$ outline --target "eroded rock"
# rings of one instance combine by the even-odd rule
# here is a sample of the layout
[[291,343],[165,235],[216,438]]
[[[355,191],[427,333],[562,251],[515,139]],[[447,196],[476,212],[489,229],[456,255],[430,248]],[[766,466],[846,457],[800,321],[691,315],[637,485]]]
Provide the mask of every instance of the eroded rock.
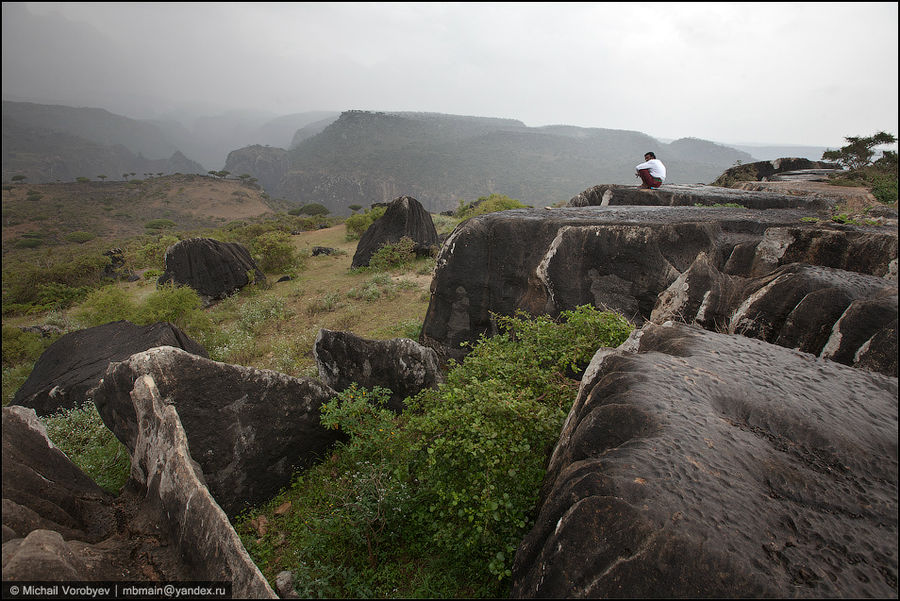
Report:
[[399,242],[404,237],[412,240],[415,244],[415,253],[426,255],[438,244],[438,236],[430,215],[416,199],[404,195],[391,202],[383,215],[366,230],[360,239],[351,264],[352,268],[368,266],[372,255],[385,245]]
[[208,300],[220,300],[253,282],[265,282],[265,276],[245,247],[237,242],[223,242],[206,238],[192,238],[180,241],[167,249],[165,256],[165,270],[158,280],[159,286],[170,282],[191,287],[200,295]]
[[893,597],[897,589],[897,379],[850,368],[750,338],[719,334],[679,324],[647,325],[628,342],[637,352],[600,353],[589,369],[548,466],[537,523],[518,548],[513,567],[512,597]]
[[320,425],[320,405],[334,396],[335,391],[315,380],[293,378],[277,372],[215,362],[171,347],[159,347],[133,356],[122,362],[112,364],[98,387],[93,391],[94,401],[103,420],[128,449],[134,451],[140,422],[131,400],[132,385],[142,375],[150,376],[165,403],[176,408],[187,435],[193,457],[199,464],[211,493],[228,515],[234,516],[247,506],[267,501],[290,481],[295,471],[308,465],[337,439],[338,434]]
[[404,399],[414,395],[423,389],[436,387],[444,379],[437,352],[410,339],[398,338],[384,341],[364,339],[351,333],[321,329],[318,334],[313,349],[321,380],[335,390],[344,390],[355,382],[366,388],[380,386],[393,391],[387,407],[397,412],[403,411]]
[[63,409],[71,409],[91,399],[87,392],[98,384],[110,363],[123,360],[136,353],[158,346],[173,346],[203,357],[207,356],[206,350],[177,327],[167,322],[161,322],[147,326],[139,326],[126,321],[117,321],[64,335],[48,347],[38,360],[27,380],[14,396],[10,404],[31,407],[42,417]]

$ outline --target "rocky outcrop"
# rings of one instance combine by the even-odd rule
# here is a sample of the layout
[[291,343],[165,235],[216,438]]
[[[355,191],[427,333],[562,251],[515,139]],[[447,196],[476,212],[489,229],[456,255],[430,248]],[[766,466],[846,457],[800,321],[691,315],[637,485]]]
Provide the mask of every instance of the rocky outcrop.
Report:
[[774,181],[784,174],[799,171],[816,171],[835,172],[841,170],[841,166],[835,163],[818,161],[814,161],[804,158],[785,157],[769,161],[761,161],[737,165],[726,170],[711,185],[732,187],[736,182],[751,181]]
[[174,408],[165,405],[148,376],[136,381],[133,390],[134,407],[141,425],[132,459],[132,478],[117,499],[104,492],[53,446],[32,410],[19,407],[3,408],[3,581],[140,581],[150,583],[164,581],[205,581],[230,583],[234,598],[276,598],[274,593],[248,555],[224,513],[211,497],[189,452],[186,437]]
[[188,436],[176,409],[161,393],[150,375],[138,376],[130,393],[139,426],[133,448],[132,479],[145,494],[152,510],[169,518],[165,522],[178,541],[186,560],[203,580],[232,583],[234,598],[278,598],[249,556],[223,510],[216,502],[206,485],[203,474],[192,457]]
[[404,400],[425,388],[433,388],[443,381],[443,375],[437,353],[432,349],[423,346],[410,339],[398,338],[384,341],[364,339],[351,333],[321,329],[318,334],[313,349],[321,381],[336,390],[342,391],[355,382],[365,388],[384,387],[393,392],[387,406],[396,412],[402,411],[405,406]]
[[123,360],[136,353],[158,346],[168,346],[177,347],[195,355],[206,357],[207,351],[173,324],[162,322],[146,326],[139,326],[126,321],[117,321],[64,335],[48,347],[38,360],[28,378],[14,396],[11,404],[33,408],[41,416],[78,406],[91,399],[87,392],[98,384],[110,363]]
[[199,464],[211,494],[230,517],[246,507],[266,501],[289,483],[295,471],[308,465],[337,439],[338,434],[320,425],[320,405],[334,396],[335,391],[315,380],[297,379],[276,372],[215,362],[171,347],[159,347],[133,356],[122,362],[112,364],[92,396],[102,419],[130,451],[134,452],[141,426],[131,399],[134,382],[142,376],[150,376],[165,403],[175,408],[186,432],[192,455]]
[[16,538],[23,538],[31,531],[41,529],[58,532],[66,539],[76,539],[89,542],[97,542],[109,536],[115,525],[112,506],[113,496],[102,489],[80,470],[57,448],[49,441],[44,427],[30,408],[3,407],[2,420],[2,463],[3,543]]
[[228,154],[224,169],[233,174],[248,174],[256,178],[261,186],[271,193],[275,190],[290,167],[290,161],[288,153],[285,149],[268,146],[252,145],[232,151]]
[[252,282],[265,282],[265,276],[244,246],[235,242],[228,243],[206,238],[193,238],[180,241],[167,249],[165,256],[165,269],[158,281],[159,286],[170,282],[191,287],[208,300],[220,300]]
[[897,381],[753,339],[710,332],[680,324],[647,325],[616,351],[599,353],[589,367],[548,467],[536,522],[516,551],[512,579],[512,597],[716,597],[895,597],[897,590]]
[[897,360],[890,352],[896,348],[897,287],[883,278],[847,271],[792,262],[764,276],[753,278],[734,277],[722,273],[702,253],[690,268],[659,296],[650,319],[656,323],[674,320],[697,324],[707,329],[753,337],[827,358],[849,365],[857,365],[857,354],[865,350],[868,354],[865,368],[893,376],[897,376]]
[[897,282],[897,266],[898,238],[896,229],[876,227],[862,228],[835,225],[826,227],[772,227],[767,229],[760,241],[735,252],[723,269],[731,275],[757,276],[763,275],[781,266],[793,263],[807,263],[884,277]]
[[749,191],[697,184],[664,184],[661,188],[650,190],[629,186],[604,184],[595,186],[580,193],[571,199],[568,206],[574,207],[595,206],[698,206],[735,205],[752,209],[799,208],[813,210],[829,208],[836,203],[832,197],[813,195],[798,195],[769,191]]
[[519,309],[533,314],[555,314],[585,304],[612,309],[639,324],[650,317],[659,296],[688,269],[702,252],[716,273],[706,274],[711,286],[726,287],[724,281],[713,283],[714,279],[727,277],[762,277],[781,266],[797,262],[830,267],[877,276],[896,274],[897,231],[879,227],[827,226],[802,221],[808,212],[788,209],[752,210],[731,208],[608,206],[541,210],[521,209],[478,216],[459,225],[445,242],[439,254],[431,288],[432,294],[420,341],[443,355],[460,358],[460,343],[477,340],[479,334],[494,334],[491,312],[509,316]]
[[614,207],[610,206],[546,210],[520,209],[478,216],[461,223],[446,240],[439,254],[431,289],[432,293],[420,341],[446,356],[461,356],[460,344],[494,332],[490,313],[513,315],[518,308],[534,314],[555,314],[585,304],[617,310],[638,323],[648,319],[658,296],[688,268],[702,251],[717,265],[724,263],[740,245],[757,245],[767,228],[799,223],[805,212],[790,210],[752,211],[746,209],[679,207]]
[[372,224],[361,236],[351,264],[352,268],[368,266],[372,255],[385,245],[399,242],[403,238],[409,238],[414,242],[416,255],[427,255],[437,246],[439,242],[437,233],[430,215],[416,199],[404,195],[391,202],[383,215]]

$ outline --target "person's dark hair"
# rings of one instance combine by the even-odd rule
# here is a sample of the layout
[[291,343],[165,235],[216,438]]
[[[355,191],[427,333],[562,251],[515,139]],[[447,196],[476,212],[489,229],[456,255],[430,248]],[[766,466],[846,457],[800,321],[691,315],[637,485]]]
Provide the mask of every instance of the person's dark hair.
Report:
[[656,157],[655,153],[651,152],[646,152],[644,156],[650,156],[652,160],[653,159],[656,159]]

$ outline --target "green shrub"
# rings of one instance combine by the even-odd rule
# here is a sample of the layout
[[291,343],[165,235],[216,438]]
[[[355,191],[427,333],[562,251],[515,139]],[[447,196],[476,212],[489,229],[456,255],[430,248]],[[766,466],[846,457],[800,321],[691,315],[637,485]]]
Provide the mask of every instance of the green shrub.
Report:
[[102,325],[114,321],[125,320],[136,322],[137,306],[125,290],[115,285],[108,285],[91,292],[80,306],[75,313],[74,320],[79,326],[84,328]]
[[476,216],[489,213],[520,208],[526,208],[527,206],[516,200],[500,194],[494,193],[486,197],[480,197],[478,200],[467,205],[460,201],[460,206],[455,213],[458,218],[465,219]]
[[379,206],[367,210],[362,213],[357,213],[347,218],[344,222],[346,230],[346,240],[358,240],[367,229],[378,219],[384,215],[386,208]]
[[887,204],[896,204],[898,200],[898,181],[896,177],[885,176],[881,176],[875,178],[871,186],[872,193],[878,201]]
[[21,238],[14,243],[15,248],[35,248],[43,244],[43,240],[39,238]]
[[164,229],[173,228],[177,226],[175,222],[168,219],[155,219],[145,223],[144,227],[148,229]]
[[190,335],[196,337],[202,332],[208,330],[211,326],[208,316],[203,312],[203,303],[196,291],[188,286],[178,286],[171,283],[159,287],[145,299],[135,312],[135,322],[142,325],[147,325],[159,322],[169,322],[175,325]]
[[121,489],[128,479],[131,465],[130,458],[126,448],[105,425],[92,402],[86,402],[83,406],[67,410],[42,418],[51,441],[101,487],[115,494]]
[[372,255],[369,262],[369,266],[372,270],[381,271],[393,269],[405,266],[410,264],[416,259],[415,250],[415,242],[411,239],[404,236],[401,240],[395,243],[387,243],[383,245],[376,251]]
[[84,286],[93,287],[100,284],[103,271],[110,263],[110,258],[97,254],[72,255],[71,251],[61,252],[52,252],[48,251],[41,256],[40,263],[26,262],[4,261],[3,281],[4,307],[8,304],[17,304],[28,305],[37,301],[42,291],[42,284],[51,284],[56,283],[75,288]]
[[4,368],[11,367],[24,363],[34,363],[43,352],[48,344],[37,334],[30,332],[25,332],[16,327],[2,325],[2,363]]
[[584,367],[599,347],[620,345],[630,333],[631,325],[620,316],[586,306],[560,314],[560,319],[495,316],[501,333],[491,338],[482,337],[460,364],[453,363],[444,383],[406,400],[408,409],[399,415],[385,409],[386,391],[352,386],[321,407],[323,426],[339,429],[348,437],[327,461],[297,476],[292,486],[270,504],[267,512],[289,499],[294,505],[290,513],[279,520],[267,535],[259,537],[243,516],[237,527],[248,550],[270,579],[282,569],[295,570],[297,589],[311,596],[372,596],[497,597],[506,593],[514,551],[532,523],[547,456],[576,393],[578,383],[566,374]]
[[67,284],[57,282],[39,283],[36,302],[43,307],[53,310],[65,309],[85,299],[90,292],[91,288],[87,286],[71,286]]
[[168,248],[180,241],[175,235],[160,235],[148,241],[139,247],[135,252],[135,267],[139,268],[144,267],[148,267],[159,269],[161,274],[165,267],[165,254]]
[[295,266],[297,262],[297,256],[289,235],[281,231],[270,231],[256,237],[251,244],[251,250],[261,269],[265,272],[269,273],[287,270]]
[[82,244],[96,238],[96,234],[84,231],[77,231],[67,234],[65,237],[66,240],[75,243]]

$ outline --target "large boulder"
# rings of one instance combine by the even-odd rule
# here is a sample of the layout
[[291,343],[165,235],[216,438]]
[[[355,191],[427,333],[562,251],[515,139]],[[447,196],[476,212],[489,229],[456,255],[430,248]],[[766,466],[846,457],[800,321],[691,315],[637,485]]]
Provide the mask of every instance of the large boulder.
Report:
[[51,443],[33,410],[20,407],[3,407],[3,533],[2,564],[4,581],[203,581],[231,583],[231,594],[237,598],[275,598],[273,591],[246,552],[223,510],[217,505],[202,481],[202,475],[191,458],[185,435],[174,408],[163,404],[149,376],[135,382],[132,397],[140,426],[132,459],[132,477],[117,499],[99,488]]
[[158,280],[159,286],[169,282],[190,287],[197,291],[199,295],[209,301],[222,299],[253,282],[265,282],[265,276],[248,251],[242,244],[234,242],[222,242],[207,238],[193,238],[182,240],[168,248],[165,255],[165,270]]
[[68,457],[50,442],[45,429],[33,410],[23,407],[3,407],[2,418],[2,464],[3,542],[28,535],[31,531],[41,529],[59,532],[63,538],[97,542],[109,536],[114,527],[112,503],[113,496],[102,489],[70,461]]
[[321,329],[318,334],[313,349],[321,380],[333,389],[343,391],[354,382],[366,388],[385,387],[393,392],[387,406],[398,413],[405,407],[404,399],[414,395],[423,389],[436,387],[444,378],[437,352],[410,339],[398,338],[384,341],[364,339],[351,333]]
[[617,310],[638,323],[649,317],[659,295],[691,265],[702,251],[719,267],[742,245],[758,243],[767,228],[799,223],[809,213],[793,210],[752,211],[747,209],[679,207],[605,207],[544,209],[518,209],[474,217],[460,224],[445,242],[439,254],[431,289],[432,295],[423,326],[421,342],[454,359],[463,353],[459,343],[475,341],[482,334],[495,333],[491,314],[513,315],[518,308],[534,314],[555,314],[585,304]]
[[885,277],[897,282],[897,266],[898,238],[896,228],[836,226],[814,228],[793,226],[769,228],[751,251],[740,258],[734,256],[723,269],[731,275],[755,276],[764,275],[782,265],[793,263],[805,263]]
[[112,364],[93,394],[94,401],[103,420],[130,451],[134,452],[141,426],[132,401],[133,384],[140,376],[150,376],[165,403],[176,408],[186,433],[193,458],[198,462],[211,493],[229,516],[234,516],[245,508],[268,500],[290,482],[296,470],[308,465],[338,439],[338,433],[320,425],[320,406],[335,395],[335,391],[315,380],[293,378],[277,372],[215,362],[171,347],[159,347],[133,356],[124,361]]
[[110,363],[123,360],[136,353],[158,346],[173,346],[204,358],[208,355],[204,348],[171,323],[161,322],[147,326],[139,326],[126,321],[117,321],[64,335],[48,347],[38,360],[24,384],[15,394],[10,404],[31,407],[41,416],[49,415],[62,409],[69,409],[82,404],[90,399],[88,392],[98,384]]
[[438,235],[430,215],[416,199],[408,196],[403,196],[396,199],[389,204],[384,214],[367,229],[359,241],[350,267],[355,268],[368,266],[372,255],[385,245],[399,242],[404,237],[413,240],[417,254],[427,254],[439,244]]
[[789,157],[779,158],[779,159],[741,164],[728,169],[712,183],[712,185],[730,187],[740,182],[749,181],[762,181],[777,180],[783,174],[800,171],[812,171],[839,172],[842,167],[838,164],[830,162],[814,161],[805,158]]
[[[689,268],[667,289],[660,294],[650,319],[657,323],[674,320],[697,324],[707,329],[759,338],[778,345],[797,349],[850,365],[859,365],[892,376],[897,374],[896,348],[897,286],[883,278],[832,268],[793,263],[780,267],[767,275],[755,278],[741,278],[721,273],[702,253]],[[866,352],[867,360],[862,363],[856,355]]]
[[715,333],[681,324],[647,325],[616,351],[599,353],[591,363],[549,463],[535,525],[519,545],[513,565],[512,597],[688,597],[692,598],[797,597],[879,598],[897,596],[898,379],[854,369],[750,338]]

